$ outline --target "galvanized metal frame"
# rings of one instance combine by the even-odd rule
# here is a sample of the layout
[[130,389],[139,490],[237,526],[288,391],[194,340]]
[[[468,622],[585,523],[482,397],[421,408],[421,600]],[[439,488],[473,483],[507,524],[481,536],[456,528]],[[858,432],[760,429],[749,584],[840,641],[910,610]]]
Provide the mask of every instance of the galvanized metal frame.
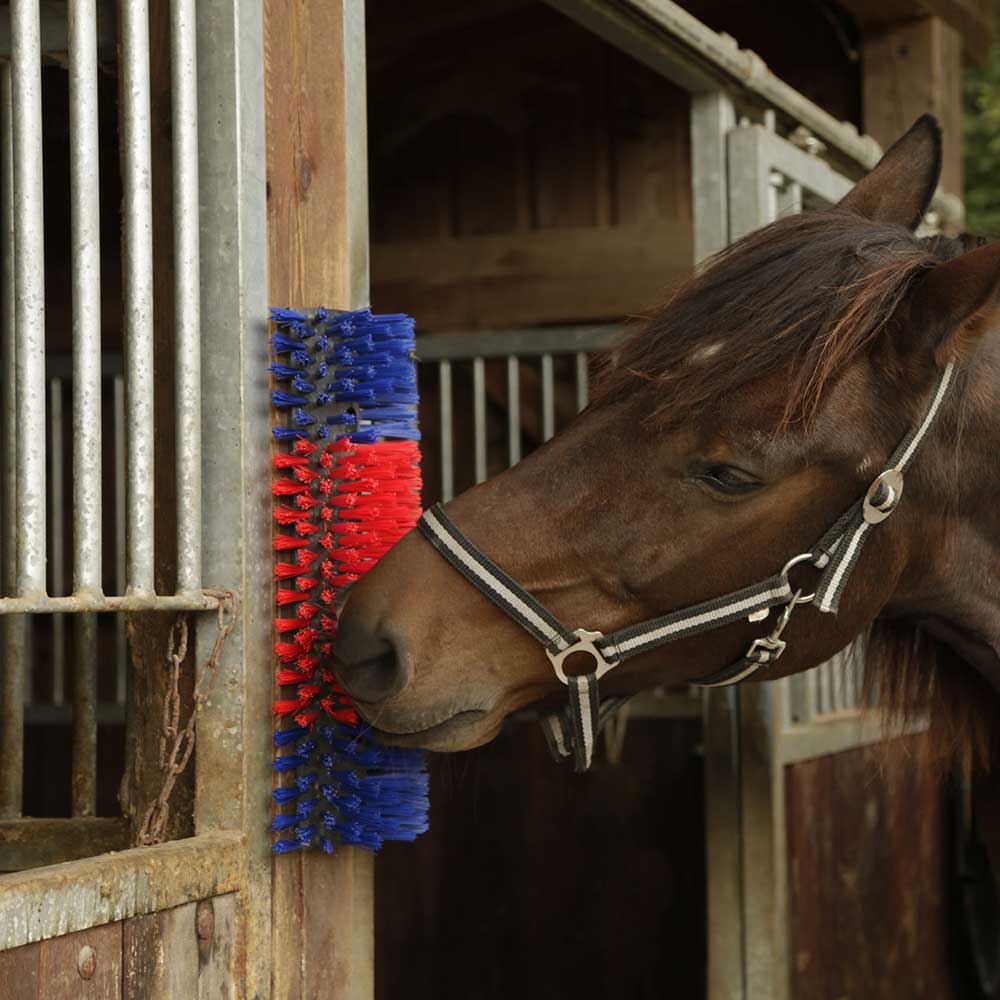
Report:
[[[96,433],[77,439],[73,590],[65,595],[57,545],[52,587],[45,582],[45,446],[18,450],[17,477],[5,474],[1,493],[6,525],[18,509],[22,540],[15,564],[11,529],[4,528],[0,602],[6,654],[22,643],[23,612],[74,612],[77,666],[72,700],[74,716],[74,829],[114,832],[106,821],[94,820],[96,724],[95,611],[211,611],[232,598],[240,609],[215,684],[198,717],[195,838],[0,878],[0,949],[234,890],[239,892],[246,995],[269,993],[270,851],[264,817],[270,785],[270,675],[268,436],[269,403],[266,380],[266,210],[262,9],[248,0],[175,0],[171,9],[175,211],[175,302],[180,332],[176,344],[179,508],[177,594],[155,594],[152,573],[152,288],[148,18],[146,2],[122,5],[122,42],[126,332],[124,379],[113,371],[116,427],[129,433],[128,447],[115,447],[121,462],[116,497],[128,509],[128,531],[114,571],[118,594],[103,594],[99,528],[101,443],[99,434],[101,389],[99,233],[96,170],[96,50],[99,24],[94,0],[73,0],[67,38],[70,46],[74,332],[73,383],[74,425],[87,421]],[[0,67],[0,197],[17,210],[2,240],[4,272],[0,349],[4,394],[2,441],[16,443],[18,427],[45,426],[46,369],[43,347],[38,3],[14,0],[11,67]],[[19,815],[23,672],[3,671],[3,740],[0,744],[0,818]],[[213,645],[215,616],[202,616],[197,629],[202,654]],[[64,369],[53,365],[50,404],[56,412],[62,404]],[[211,349],[201,359],[201,329],[212,329]],[[60,459],[60,435],[51,432],[53,461]],[[27,829],[32,820],[8,820]]]

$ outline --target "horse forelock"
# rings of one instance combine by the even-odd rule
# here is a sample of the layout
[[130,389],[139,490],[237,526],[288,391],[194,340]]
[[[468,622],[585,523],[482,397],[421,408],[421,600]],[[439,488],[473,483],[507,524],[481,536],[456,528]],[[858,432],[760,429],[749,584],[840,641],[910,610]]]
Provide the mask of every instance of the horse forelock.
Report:
[[638,323],[606,369],[597,388],[597,402],[641,391],[655,396],[648,414],[659,426],[673,426],[732,402],[735,393],[752,383],[780,374],[783,391],[781,426],[812,419],[829,385],[878,341],[888,328],[911,288],[930,267],[962,250],[959,240],[916,238],[906,227],[874,223],[847,212],[832,210],[790,217],[749,235],[712,258],[704,269],[680,287],[661,308]]

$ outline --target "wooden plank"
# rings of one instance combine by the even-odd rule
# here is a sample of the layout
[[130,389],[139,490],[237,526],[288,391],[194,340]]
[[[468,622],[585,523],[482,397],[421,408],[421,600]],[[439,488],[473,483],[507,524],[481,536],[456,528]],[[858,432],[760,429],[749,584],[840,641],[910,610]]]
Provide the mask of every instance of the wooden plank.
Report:
[[41,944],[36,943],[0,952],[0,983],[4,984],[4,996],[9,1000],[36,1000],[39,996],[39,967]]
[[125,921],[123,931],[123,1000],[175,1000],[179,998],[196,998],[198,989],[199,953],[195,922],[197,903],[187,904]]
[[125,849],[130,841],[127,820],[115,817],[83,817],[70,819],[27,818],[0,822],[0,872],[14,871],[65,862]]
[[122,922],[116,922],[107,925],[57,937],[41,943],[39,957],[40,996],[48,1000],[122,1000]]
[[574,322],[621,318],[661,301],[672,287],[690,273],[692,257],[691,223],[679,220],[673,225],[565,228],[471,239],[403,242],[372,247],[375,297],[395,309],[417,316],[422,331],[462,327],[475,328],[551,322]]
[[954,980],[948,883],[950,836],[944,788],[937,774],[919,766],[921,734],[896,740],[880,751],[859,749],[794,765],[785,771],[789,870],[790,996],[812,1000],[838,1000],[845,997],[863,997],[867,1000],[893,1000],[902,996],[932,1000],[955,1000],[964,994]]
[[196,993],[184,994],[198,1000],[233,1000],[243,994],[238,985],[243,979],[239,969],[238,898],[236,894],[229,894],[198,902],[196,909],[196,929],[199,960]]
[[236,890],[240,886],[247,853],[242,835],[231,832],[217,832],[147,848],[139,848],[54,866],[28,873],[0,875],[0,950],[185,903],[194,898],[202,898]]
[[863,128],[885,147],[894,141],[923,113],[933,113],[941,123],[944,143],[941,185],[947,192],[961,197],[963,193],[961,60],[961,38],[956,30],[940,18],[931,17],[870,28],[863,39]]
[[[268,129],[267,169],[269,194],[268,215],[269,292],[272,304],[321,304],[341,308],[355,308],[368,303],[367,160],[364,6],[352,0],[316,4],[307,0],[265,0],[265,69]],[[337,1000],[366,1000],[373,995],[371,967],[364,969],[372,928],[370,874],[347,848],[335,857],[277,856],[272,864],[272,995],[275,1000],[299,1000],[322,997]],[[357,966],[352,975],[331,977],[330,941]],[[333,902],[347,898],[354,902],[349,911]],[[369,880],[367,893],[360,883]]]
[[965,54],[973,63],[982,64],[987,59],[995,36],[996,22],[993,0],[880,0],[879,4],[867,0],[839,0],[839,4],[853,15],[862,29],[929,17],[939,18],[959,33]]

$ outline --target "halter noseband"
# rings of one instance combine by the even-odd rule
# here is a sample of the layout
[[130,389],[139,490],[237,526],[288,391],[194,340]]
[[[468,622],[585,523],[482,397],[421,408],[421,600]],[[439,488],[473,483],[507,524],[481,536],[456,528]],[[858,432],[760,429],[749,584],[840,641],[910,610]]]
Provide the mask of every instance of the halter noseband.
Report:
[[[905,436],[864,495],[848,508],[813,548],[790,559],[779,573],[740,590],[604,635],[600,631],[567,628],[536,599],[491,560],[436,505],[424,513],[417,527],[436,549],[462,576],[542,644],[557,677],[569,688],[569,706],[545,718],[543,725],[550,748],[558,760],[572,755],[578,772],[589,769],[597,733],[627,698],[599,700],[599,679],[623,661],[671,642],[740,621],[763,622],[775,606],[783,607],[769,635],[754,640],[742,658],[718,671],[690,681],[701,687],[718,687],[738,683],[779,658],[787,645],[781,636],[796,606],[812,602],[823,613],[836,613],[844,589],[871,529],[894,512],[902,495],[905,472],[937,416],[954,380],[954,362],[941,371],[925,418]],[[814,594],[804,595],[790,584],[789,573],[795,565],[807,562],[823,572]],[[595,665],[590,673],[566,675],[565,659],[580,652],[591,655]]]

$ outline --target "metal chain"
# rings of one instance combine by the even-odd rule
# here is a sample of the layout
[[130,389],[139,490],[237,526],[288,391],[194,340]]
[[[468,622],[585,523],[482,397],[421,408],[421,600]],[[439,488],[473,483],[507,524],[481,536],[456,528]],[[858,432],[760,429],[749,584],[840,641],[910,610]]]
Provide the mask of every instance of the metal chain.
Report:
[[159,759],[163,775],[163,782],[159,793],[147,810],[135,842],[141,847],[164,842],[170,811],[170,797],[177,780],[187,766],[195,748],[195,731],[197,716],[213,689],[219,672],[222,651],[228,638],[235,626],[238,615],[238,597],[233,591],[205,592],[218,598],[218,630],[212,652],[199,672],[190,712],[184,726],[180,726],[181,710],[180,677],[183,662],[187,654],[189,629],[187,613],[178,616],[170,632],[166,660],[169,673],[169,689],[164,699]]

